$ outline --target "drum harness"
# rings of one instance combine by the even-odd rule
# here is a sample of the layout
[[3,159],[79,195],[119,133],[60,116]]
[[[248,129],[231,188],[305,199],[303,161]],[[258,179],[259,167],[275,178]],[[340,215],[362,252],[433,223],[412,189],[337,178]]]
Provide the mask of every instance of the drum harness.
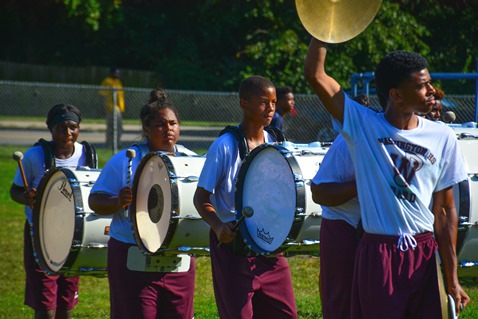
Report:
[[[241,129],[240,125],[236,126],[228,125],[219,133],[219,137],[220,136],[226,133],[230,133],[234,136],[238,143],[240,156],[242,161],[250,151],[245,137]],[[282,131],[278,129],[273,127],[268,126],[263,128],[266,131],[274,137],[275,137],[276,141],[280,143],[286,141],[287,141],[286,137]]]
[[[151,152],[148,147],[147,143],[139,143],[141,144],[134,143],[136,144],[132,144],[131,147],[136,147],[140,150],[140,154],[139,158],[141,159],[145,156]],[[175,150],[175,156],[186,155],[187,157],[186,147],[183,147],[185,146],[179,144],[175,144],[174,146]]]
[[[46,140],[41,137],[33,146],[41,146],[43,150],[44,154],[44,158],[45,170],[49,170],[56,167],[55,157],[54,154],[52,142]],[[92,145],[86,141],[83,141],[79,144],[82,144],[84,148],[86,155],[86,166],[93,168],[98,168],[98,159],[96,151],[93,145]]]

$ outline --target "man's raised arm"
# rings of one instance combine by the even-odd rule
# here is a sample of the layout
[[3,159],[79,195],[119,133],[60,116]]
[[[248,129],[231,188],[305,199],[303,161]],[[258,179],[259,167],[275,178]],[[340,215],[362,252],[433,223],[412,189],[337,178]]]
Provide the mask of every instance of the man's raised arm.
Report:
[[318,96],[327,110],[333,117],[343,123],[344,103],[344,96],[341,88],[338,82],[334,79],[326,74],[325,69],[325,62],[327,50],[327,45],[324,43],[312,37],[305,62],[304,72],[306,79],[311,86],[313,90]]

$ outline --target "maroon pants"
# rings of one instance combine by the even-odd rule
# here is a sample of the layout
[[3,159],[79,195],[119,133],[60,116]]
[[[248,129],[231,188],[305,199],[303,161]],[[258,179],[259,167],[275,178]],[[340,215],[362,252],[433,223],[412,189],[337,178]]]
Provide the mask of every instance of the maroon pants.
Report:
[[195,259],[191,257],[191,262],[190,269],[186,272],[169,273],[149,272],[132,271],[127,268],[127,261],[128,249],[134,245],[121,242],[111,238],[108,243],[108,277],[110,289],[111,319],[129,319],[133,318],[144,319],[175,319],[173,318],[189,319],[193,318],[194,314],[193,302],[194,298],[195,268]]
[[266,257],[262,256],[254,257],[237,256],[233,252],[231,245],[222,245],[218,247],[219,243],[215,234],[211,229],[210,236],[211,259],[213,282],[216,301],[220,318],[226,319],[267,318],[281,319],[288,318],[297,318],[297,314],[289,266],[285,257],[281,254],[274,257]]
[[437,244],[431,233],[418,234],[414,236],[417,243],[417,247],[402,251],[397,247],[398,237],[394,236],[375,235],[365,233],[359,244],[356,257],[352,298],[352,309],[351,318],[378,319],[386,318],[391,319],[420,319],[434,319],[442,317],[436,260]]
[[44,273],[39,267],[35,259],[34,254],[31,235],[31,228],[27,220],[24,227],[24,267],[26,275],[26,280],[24,304],[38,311],[46,311],[55,309],[70,310],[74,308],[78,303],[78,296],[79,277],[65,277],[61,275],[55,275],[51,276]]
[[322,219],[320,231],[320,292],[323,316],[324,319],[349,319],[351,311],[351,297],[354,267],[356,249],[358,242],[355,228],[343,220]]

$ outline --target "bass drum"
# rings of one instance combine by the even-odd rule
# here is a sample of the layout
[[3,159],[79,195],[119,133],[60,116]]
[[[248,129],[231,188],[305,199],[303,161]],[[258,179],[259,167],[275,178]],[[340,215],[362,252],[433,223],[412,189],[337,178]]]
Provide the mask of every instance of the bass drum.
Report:
[[[310,191],[310,177],[314,176],[323,157],[323,154],[303,153],[299,156],[293,156],[295,151],[282,145],[272,144],[263,144],[249,153],[242,164],[236,185],[235,199],[237,212],[242,212],[244,207],[251,207],[254,213],[251,217],[244,219],[239,228],[247,246],[256,253],[267,255],[289,250],[304,253],[309,253],[318,249],[321,210],[319,205],[313,203]],[[236,220],[240,219],[240,214],[236,213]]]
[[306,203],[305,210],[306,214],[301,228],[297,236],[296,240],[288,244],[289,248],[285,251],[287,255],[305,254],[318,255],[320,248],[320,227],[322,219],[322,210],[321,206],[312,200],[311,185],[312,180],[315,176],[322,162],[323,158],[330,147],[331,143],[323,143],[315,142],[307,144],[294,144],[287,141],[282,144],[292,153],[300,168],[305,185],[306,199]]
[[84,167],[76,169],[62,168],[56,168],[47,172],[40,182],[33,211],[33,218],[32,237],[36,260],[43,271],[49,274],[62,274],[66,276],[87,275],[102,277],[106,276],[108,232],[112,217],[95,214],[88,206],[88,197],[92,187],[99,175],[101,170]]
[[468,129],[467,133],[458,134],[458,140],[460,148],[465,160],[468,175],[468,179],[456,185],[454,189],[455,202],[459,218],[458,236],[457,245],[457,252],[459,265],[458,272],[459,276],[466,277],[478,277],[478,130]]
[[193,203],[193,197],[196,189],[199,176],[205,161],[205,157],[195,156],[185,156],[171,157],[159,152],[152,152],[145,156],[138,165],[133,182],[133,199],[130,209],[130,218],[132,223],[135,240],[142,253],[151,255],[169,253],[172,254],[184,253],[193,254],[209,254],[209,226],[197,212]]

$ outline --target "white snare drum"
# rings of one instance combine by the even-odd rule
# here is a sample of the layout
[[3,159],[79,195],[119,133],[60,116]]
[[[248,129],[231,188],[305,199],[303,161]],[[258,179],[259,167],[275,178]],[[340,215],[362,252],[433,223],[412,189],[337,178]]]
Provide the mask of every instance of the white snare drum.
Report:
[[103,216],[93,213],[88,204],[88,197],[92,187],[102,170],[85,168],[72,169],[66,168],[57,168],[47,172],[40,182],[37,193],[37,197],[33,211],[33,218],[32,237],[36,260],[43,271],[49,274],[62,274],[66,276],[83,275],[106,276],[108,231],[112,216]]
[[468,179],[454,186],[454,190],[455,204],[457,209],[459,221],[457,247],[457,251],[459,266],[458,272],[460,276],[467,276],[478,277],[478,134],[477,130],[469,129],[467,133],[458,135],[458,141],[467,167]]
[[205,157],[195,156],[185,156],[171,157],[161,153],[152,152],[145,156],[141,161],[136,171],[133,183],[133,201],[130,208],[130,216],[133,227],[135,240],[142,252],[146,254],[169,253],[209,254],[209,226],[197,212],[193,203],[193,197],[196,189],[199,176],[205,161]]
[[[314,176],[323,157],[323,154],[303,153],[299,156],[295,156],[293,151],[281,145],[271,144],[263,144],[249,153],[242,164],[236,186],[235,199],[237,213],[241,212],[244,206],[251,206],[254,211],[253,216],[245,219],[239,226],[245,242],[255,252],[261,254],[274,254],[295,246],[296,249],[304,243],[311,242],[318,244],[321,210],[320,206],[312,202],[310,190],[310,179]],[[240,218],[238,213],[236,219]],[[317,244],[315,249],[319,249]]]

